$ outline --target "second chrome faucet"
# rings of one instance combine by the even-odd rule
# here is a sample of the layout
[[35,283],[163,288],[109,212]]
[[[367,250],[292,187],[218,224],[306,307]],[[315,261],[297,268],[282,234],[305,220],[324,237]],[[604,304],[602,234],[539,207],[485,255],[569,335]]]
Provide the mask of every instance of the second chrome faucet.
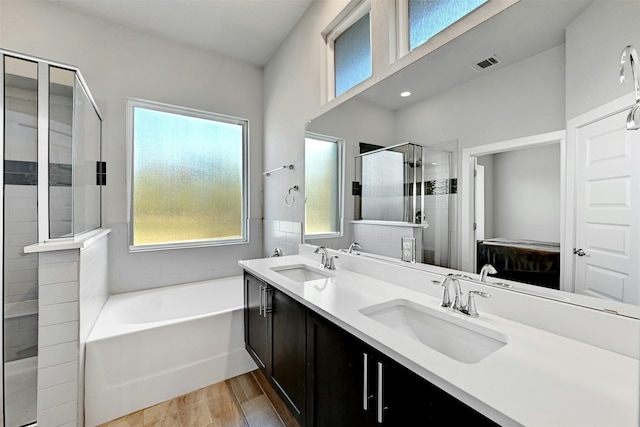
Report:
[[338,258],[338,256],[330,256],[328,253],[327,249],[323,246],[319,246],[314,252],[316,254],[321,254],[321,267],[326,269],[333,270],[335,269],[335,266],[334,259]]
[[[487,293],[479,291],[468,291],[468,298],[466,303],[463,302],[463,293],[457,276],[453,274],[447,274],[439,284],[443,289],[442,300],[440,305],[443,307],[449,307],[456,311],[472,317],[479,317],[474,298],[477,295],[486,298],[490,298],[492,296]],[[453,298],[451,298],[450,287],[450,283],[453,287]]]

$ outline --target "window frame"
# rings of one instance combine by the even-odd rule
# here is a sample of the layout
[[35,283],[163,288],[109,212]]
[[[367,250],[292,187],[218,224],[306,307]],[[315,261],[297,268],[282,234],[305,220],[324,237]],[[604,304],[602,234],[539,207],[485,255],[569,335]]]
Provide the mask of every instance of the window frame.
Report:
[[[329,101],[345,94],[355,87],[370,79],[373,74],[373,38],[371,24],[371,0],[355,0],[350,3],[322,33],[326,43],[327,51],[327,100]],[[339,95],[336,96],[335,54],[335,42],[342,34],[348,30],[363,17],[368,14],[370,15],[369,34],[369,39],[371,51],[371,64],[372,72],[370,76]]]
[[[135,98],[127,97],[126,104],[126,143],[127,157],[126,166],[128,246],[129,252],[138,252],[189,248],[212,247],[242,244],[250,243],[249,229],[249,214],[250,210],[249,201],[249,134],[250,124],[248,119],[163,103]],[[134,131],[135,127],[134,118],[134,108],[139,108],[229,124],[236,124],[242,126],[242,220],[242,236],[237,239],[216,240],[212,239],[188,241],[179,241],[168,243],[134,244],[134,169]]]
[[[338,144],[337,145],[338,166],[337,195],[338,207],[337,211],[338,215],[338,226],[339,230],[335,232],[318,233],[308,234],[305,226],[304,235],[304,239],[324,239],[335,238],[344,236],[344,221],[345,177],[345,148],[346,144],[345,139],[307,131],[305,134],[305,159],[306,157],[306,140],[309,138]],[[305,208],[304,212],[305,224],[307,223],[306,217],[307,213],[306,195],[305,197]],[[305,175],[306,173],[306,165],[305,167]]]

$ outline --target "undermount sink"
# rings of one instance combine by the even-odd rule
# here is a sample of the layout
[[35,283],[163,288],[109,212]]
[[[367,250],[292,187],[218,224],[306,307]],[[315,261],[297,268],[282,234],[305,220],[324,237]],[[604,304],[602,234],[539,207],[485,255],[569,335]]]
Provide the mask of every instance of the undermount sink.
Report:
[[329,278],[334,276],[319,268],[315,268],[304,264],[299,264],[297,265],[292,265],[277,267],[273,267],[272,270],[292,280],[300,283],[310,281]]
[[502,334],[444,312],[417,304],[407,300],[397,299],[365,308],[360,310],[362,314],[392,329],[398,333],[408,337],[432,349],[463,363],[472,364],[480,361],[508,343],[508,337]]

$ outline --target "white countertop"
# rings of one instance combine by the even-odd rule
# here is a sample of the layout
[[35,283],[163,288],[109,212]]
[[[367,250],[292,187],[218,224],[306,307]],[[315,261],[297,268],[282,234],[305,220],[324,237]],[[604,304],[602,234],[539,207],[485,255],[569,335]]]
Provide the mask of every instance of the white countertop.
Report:
[[[502,425],[551,426],[638,426],[639,388],[639,360],[483,312],[479,303],[480,318],[471,318],[439,306],[439,299],[424,293],[339,268],[330,272],[334,277],[302,283],[295,282],[272,270],[272,267],[300,264],[315,266],[319,263],[303,256],[293,256],[239,261],[240,266],[338,325],[362,340]],[[510,342],[474,365],[462,363],[407,337],[395,333],[391,329],[360,313],[360,309],[395,299],[405,299],[443,312],[508,336]],[[434,273],[432,278],[439,279],[443,277]]]

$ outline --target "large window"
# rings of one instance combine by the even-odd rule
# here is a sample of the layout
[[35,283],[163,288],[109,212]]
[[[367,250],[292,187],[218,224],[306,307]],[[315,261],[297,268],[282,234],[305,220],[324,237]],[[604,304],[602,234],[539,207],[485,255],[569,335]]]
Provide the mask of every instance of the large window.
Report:
[[128,167],[130,191],[129,210],[130,250],[162,249],[247,242],[247,178],[248,124],[245,120],[189,109],[139,100],[129,99],[127,103],[128,121]]
[[450,26],[457,21],[489,0],[408,0],[409,30],[409,51],[422,44],[441,31]]
[[371,31],[370,20],[370,3],[366,0],[334,27],[327,35],[327,42],[329,49],[330,78],[333,83],[331,97],[336,97],[370,77],[372,73]]
[[334,237],[342,234],[342,201],[343,141],[338,139],[315,134],[307,133],[305,140],[305,236],[314,238],[325,237]]

